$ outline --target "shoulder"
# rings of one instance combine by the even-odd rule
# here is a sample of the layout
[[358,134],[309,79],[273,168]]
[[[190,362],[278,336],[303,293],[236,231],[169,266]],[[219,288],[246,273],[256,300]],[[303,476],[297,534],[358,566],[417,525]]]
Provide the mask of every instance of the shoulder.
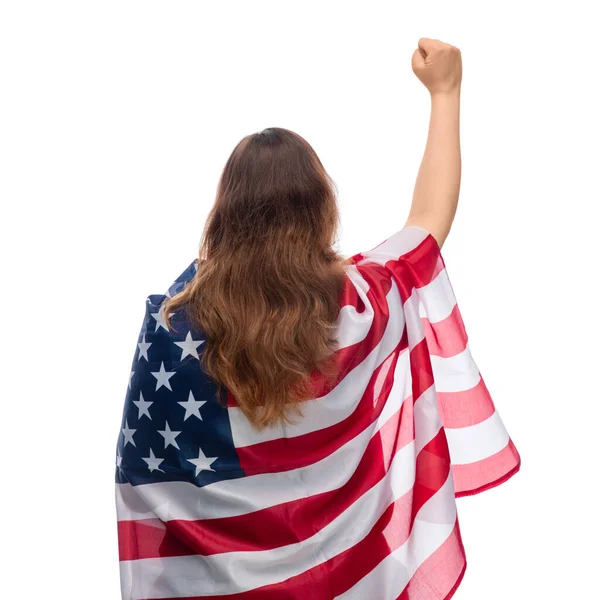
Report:
[[409,296],[413,288],[422,287],[433,281],[439,272],[444,269],[444,264],[438,243],[429,231],[423,227],[411,225],[403,227],[376,246],[370,249],[359,253],[353,257],[356,265],[365,277],[378,278],[383,282],[384,289],[389,289],[389,285],[394,281],[405,299]]
[[169,287],[165,295],[167,297],[172,297],[184,289],[188,282],[194,278],[198,269],[198,258],[192,261],[189,265],[185,267],[183,271],[176,277],[174,281]]
[[435,239],[428,230],[418,226],[405,226],[387,238],[382,242],[376,246],[368,250],[359,253],[354,257],[356,264],[361,265],[371,263],[383,265],[391,261],[398,261],[411,259],[421,252],[427,252],[431,254],[438,254],[440,249]]
[[[194,259],[189,265],[185,267],[169,286],[165,293],[153,293],[148,295],[145,300],[145,313],[144,330],[152,329],[157,332],[161,326],[164,328],[161,318],[164,302],[180,293],[185,287],[196,275],[198,268],[198,259]],[[182,308],[176,311],[177,316],[175,321],[183,320],[180,314],[184,312]]]

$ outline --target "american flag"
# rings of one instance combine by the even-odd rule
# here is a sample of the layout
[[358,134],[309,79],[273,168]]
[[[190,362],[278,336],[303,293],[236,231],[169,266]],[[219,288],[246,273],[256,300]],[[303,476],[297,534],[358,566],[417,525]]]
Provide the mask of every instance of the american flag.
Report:
[[503,424],[471,354],[464,325],[438,244],[428,230],[408,225],[371,250],[354,255],[349,265],[337,324],[339,377],[335,385],[319,389],[317,398],[304,404],[304,415],[293,424],[254,431],[228,392],[226,408],[215,399],[215,385],[200,369],[199,354],[207,343],[202,332],[190,327],[182,309],[172,316],[173,332],[162,320],[162,301],[180,291],[197,272],[198,262],[190,263],[165,294],[150,294],[132,363],[116,455],[116,493],[121,589],[123,599],[324,600],[438,600],[452,597],[467,566],[456,513],[456,497],[477,493],[502,482],[518,471],[521,459]]

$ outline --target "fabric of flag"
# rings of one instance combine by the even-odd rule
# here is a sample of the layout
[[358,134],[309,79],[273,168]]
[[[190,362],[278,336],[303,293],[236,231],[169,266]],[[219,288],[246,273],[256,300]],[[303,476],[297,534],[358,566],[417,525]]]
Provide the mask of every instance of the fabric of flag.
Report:
[[254,430],[228,392],[226,408],[216,400],[214,382],[201,371],[199,356],[207,342],[202,331],[190,327],[183,308],[172,315],[170,331],[162,321],[162,301],[178,293],[197,272],[197,261],[190,264],[165,294],[150,294],[132,365],[116,454],[116,502],[122,599],[128,600],[159,599],[288,600],[440,600],[452,597],[465,571],[466,560],[457,518],[456,497],[477,493],[502,482],[518,471],[521,459],[502,422],[469,348],[467,335],[436,239],[422,227],[406,226],[374,248],[354,256],[347,270],[337,327],[339,377],[330,387],[318,380],[318,397],[303,404],[303,416],[291,425]]

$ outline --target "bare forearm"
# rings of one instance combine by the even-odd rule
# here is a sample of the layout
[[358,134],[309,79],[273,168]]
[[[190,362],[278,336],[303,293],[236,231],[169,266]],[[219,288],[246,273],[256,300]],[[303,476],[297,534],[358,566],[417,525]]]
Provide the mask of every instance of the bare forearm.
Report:
[[461,172],[461,160],[459,131],[460,109],[460,92],[462,76],[462,66],[461,53],[457,47],[440,41],[422,37],[412,57],[412,68],[417,77],[426,87],[430,93],[431,101],[431,115],[427,143],[416,181],[410,213],[406,225],[417,225],[426,229],[433,235],[441,248],[449,233],[456,212],[459,195]]
[[448,235],[456,212],[459,197],[461,173],[460,130],[460,91],[440,93],[431,95],[431,113],[428,137],[424,154],[417,177],[408,222],[419,221],[432,233],[441,246]]

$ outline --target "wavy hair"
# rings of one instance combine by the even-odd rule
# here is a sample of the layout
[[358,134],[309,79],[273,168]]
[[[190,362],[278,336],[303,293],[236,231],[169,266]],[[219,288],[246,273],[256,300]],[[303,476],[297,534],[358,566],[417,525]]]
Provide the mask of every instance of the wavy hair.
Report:
[[339,220],[336,196],[337,188],[309,143],[293,131],[281,128],[268,128],[245,137],[236,145],[223,169],[217,188],[216,199],[207,219],[200,244],[197,273],[181,292],[166,300],[163,315],[170,328],[169,313],[184,305],[191,322],[205,333],[206,343],[200,357],[202,370],[217,383],[217,399],[225,404],[223,390],[227,390],[255,428],[291,422],[295,413],[301,415],[299,402],[315,398],[313,379],[320,372],[332,385],[337,374],[334,331],[339,311],[347,260],[333,249]]

